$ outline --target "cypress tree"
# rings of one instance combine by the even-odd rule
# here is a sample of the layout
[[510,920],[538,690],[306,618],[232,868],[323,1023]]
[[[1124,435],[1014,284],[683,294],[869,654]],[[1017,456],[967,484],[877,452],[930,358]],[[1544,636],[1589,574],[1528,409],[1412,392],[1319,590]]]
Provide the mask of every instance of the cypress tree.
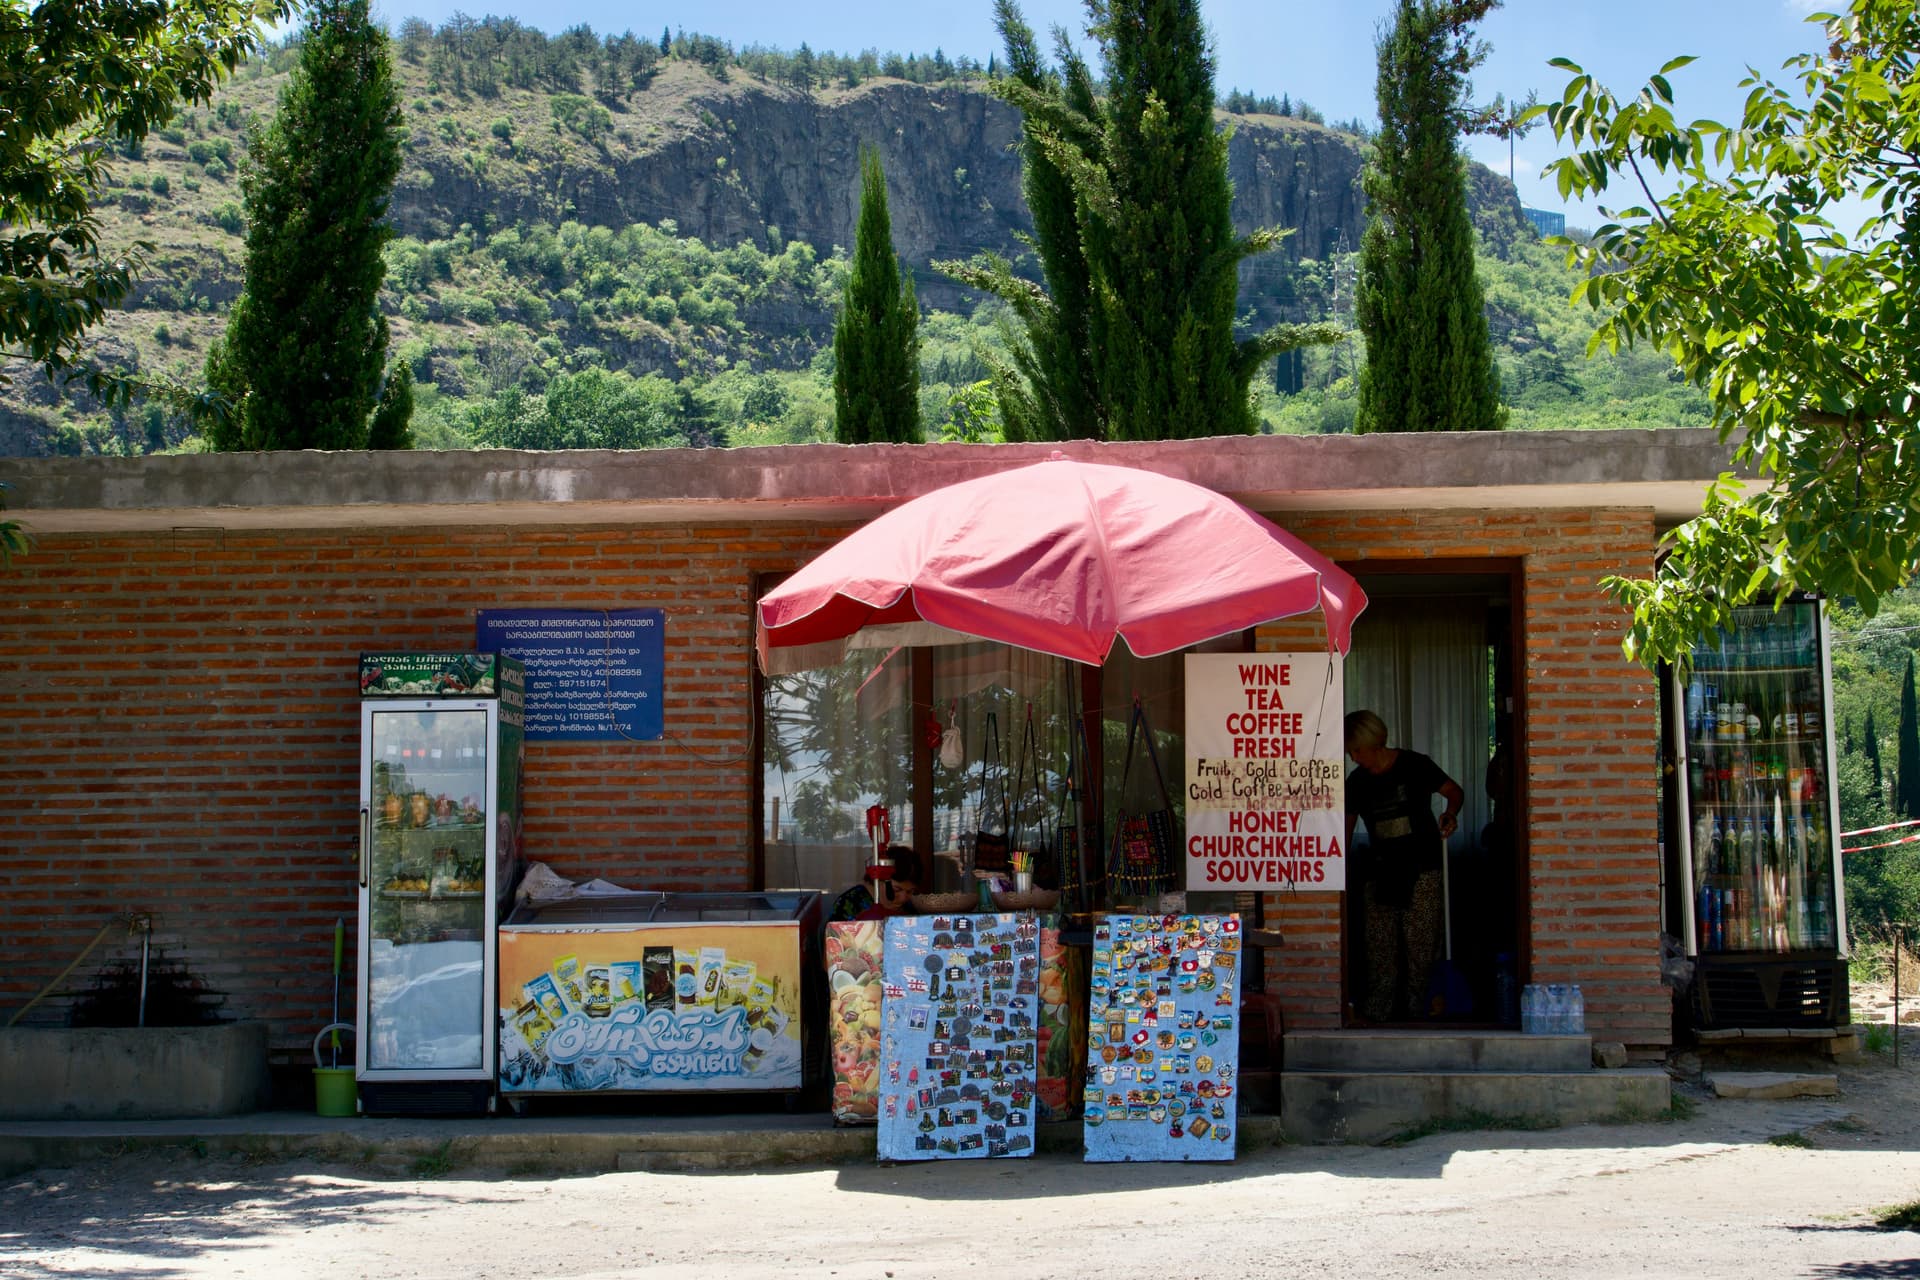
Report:
[[1355,432],[1498,429],[1505,424],[1480,285],[1475,274],[1473,229],[1466,201],[1466,172],[1456,140],[1468,121],[1469,72],[1485,54],[1471,39],[1469,27],[1499,0],[1399,0],[1395,23],[1378,41],[1376,93],[1381,125],[1362,179],[1368,207],[1355,299],[1356,322],[1367,340],[1367,358],[1360,376]]
[[916,442],[920,441],[917,306],[911,275],[901,270],[892,242],[884,171],[877,150],[861,149],[862,195],[852,264],[835,330],[835,437],[844,444],[883,441]]
[[[242,185],[247,224],[244,285],[223,338],[209,349],[206,370],[210,386],[236,402],[231,421],[213,430],[213,447],[224,450],[367,448],[375,409],[382,399],[389,325],[376,304],[384,273],[383,247],[394,233],[385,221],[391,190],[400,168],[402,128],[386,33],[370,21],[369,0],[318,0],[311,13],[304,43],[272,122],[252,135]],[[404,447],[412,387],[392,388],[380,436],[391,447]]]
[[1916,704],[1915,665],[1913,654],[1909,652],[1902,688],[1898,728],[1894,810],[1899,817],[1920,817],[1920,708]]
[[1873,712],[1870,707],[1866,714],[1863,749],[1872,770],[1874,794],[1875,798],[1884,803],[1887,797],[1879,742]]
[[1332,325],[1282,325],[1254,339],[1236,342],[1233,333],[1239,259],[1274,246],[1285,233],[1270,230],[1239,238],[1231,227],[1226,135],[1214,126],[1214,70],[1196,0],[1115,0],[1090,8],[1097,18],[1090,30],[1101,52],[1105,98],[1096,97],[1093,78],[1062,38],[1058,75],[1041,68],[1032,37],[1012,0],[998,0],[996,14],[1009,56],[1009,73],[993,90],[1023,111],[1026,186],[1046,288],[1016,278],[1007,262],[989,255],[939,268],[1008,302],[1020,326],[1012,362],[995,377],[1008,437],[1151,439],[1246,433],[1256,429],[1248,394],[1253,373],[1276,352],[1338,337]]

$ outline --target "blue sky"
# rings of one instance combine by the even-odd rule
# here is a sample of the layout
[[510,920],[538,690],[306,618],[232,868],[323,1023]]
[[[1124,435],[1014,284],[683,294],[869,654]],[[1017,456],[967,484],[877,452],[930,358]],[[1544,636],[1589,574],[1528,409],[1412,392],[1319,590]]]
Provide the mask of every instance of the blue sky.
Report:
[[[1480,27],[1494,52],[1475,77],[1476,98],[1559,94],[1567,77],[1546,63],[1555,56],[1572,58],[1621,94],[1637,90],[1669,57],[1696,54],[1700,60],[1672,77],[1681,118],[1734,119],[1744,94],[1736,87],[1749,66],[1774,74],[1787,57],[1814,47],[1819,30],[1803,21],[1807,13],[1841,4],[1799,0],[1509,0]],[[913,0],[845,0],[813,5],[755,0],[703,0],[697,5],[616,3],[596,0],[376,0],[376,14],[392,26],[410,15],[441,23],[455,11],[508,15],[552,33],[583,22],[602,34],[627,30],[656,36],[664,26],[703,32],[735,43],[821,50],[969,54],[982,61],[999,49],[989,0],[956,0],[931,5]],[[1305,99],[1331,120],[1374,117],[1374,36],[1394,0],[1323,0],[1312,4],[1273,0],[1205,0],[1202,9],[1216,42],[1216,87]],[[1544,127],[1515,146],[1514,176],[1524,203],[1567,211],[1572,224],[1592,226],[1599,220],[1592,206],[1567,206],[1540,172],[1556,151]],[[1079,0],[1022,0],[1027,22],[1043,34],[1058,24],[1080,33],[1085,11]],[[1507,144],[1494,139],[1473,139],[1471,153],[1500,172],[1508,168]]]

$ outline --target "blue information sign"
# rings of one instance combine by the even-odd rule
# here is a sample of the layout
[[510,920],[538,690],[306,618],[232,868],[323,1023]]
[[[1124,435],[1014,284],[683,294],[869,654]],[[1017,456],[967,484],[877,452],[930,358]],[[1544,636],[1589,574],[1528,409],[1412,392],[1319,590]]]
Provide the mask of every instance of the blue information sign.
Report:
[[508,609],[478,611],[476,625],[477,649],[503,652],[522,660],[526,669],[526,737],[532,739],[609,740],[651,740],[663,735],[664,612],[659,609],[590,610]]

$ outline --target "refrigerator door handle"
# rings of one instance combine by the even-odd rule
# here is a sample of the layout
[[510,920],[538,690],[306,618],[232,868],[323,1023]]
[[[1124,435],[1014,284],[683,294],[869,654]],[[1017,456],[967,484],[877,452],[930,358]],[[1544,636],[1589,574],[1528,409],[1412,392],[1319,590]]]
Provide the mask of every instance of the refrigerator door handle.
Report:
[[364,889],[369,885],[370,832],[370,806],[362,806],[360,813],[359,886]]

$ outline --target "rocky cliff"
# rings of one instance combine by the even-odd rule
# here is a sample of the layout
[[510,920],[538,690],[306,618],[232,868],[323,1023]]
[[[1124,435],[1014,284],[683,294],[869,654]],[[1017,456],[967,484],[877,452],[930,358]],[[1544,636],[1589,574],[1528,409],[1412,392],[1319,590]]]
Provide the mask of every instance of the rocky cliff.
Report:
[[[857,214],[859,147],[877,146],[887,171],[895,246],[915,267],[928,305],[953,306],[959,295],[926,264],[991,248],[1010,255],[1021,251],[1014,235],[1030,227],[1021,192],[1018,113],[980,89],[876,80],[851,90],[807,93],[739,77],[721,84],[694,64],[669,63],[647,91],[613,113],[605,137],[589,147],[572,138],[554,146],[537,114],[513,122],[519,163],[475,167],[466,144],[430,134],[413,148],[396,194],[393,213],[401,231],[425,239],[443,237],[464,222],[477,226],[569,218],[606,226],[668,219],[713,245],[765,244],[769,234],[809,241],[823,252],[851,242]],[[1280,257],[1320,256],[1357,247],[1364,216],[1357,181],[1362,156],[1357,138],[1280,116],[1235,117],[1229,157],[1236,223],[1244,229],[1275,224],[1296,229]]]

